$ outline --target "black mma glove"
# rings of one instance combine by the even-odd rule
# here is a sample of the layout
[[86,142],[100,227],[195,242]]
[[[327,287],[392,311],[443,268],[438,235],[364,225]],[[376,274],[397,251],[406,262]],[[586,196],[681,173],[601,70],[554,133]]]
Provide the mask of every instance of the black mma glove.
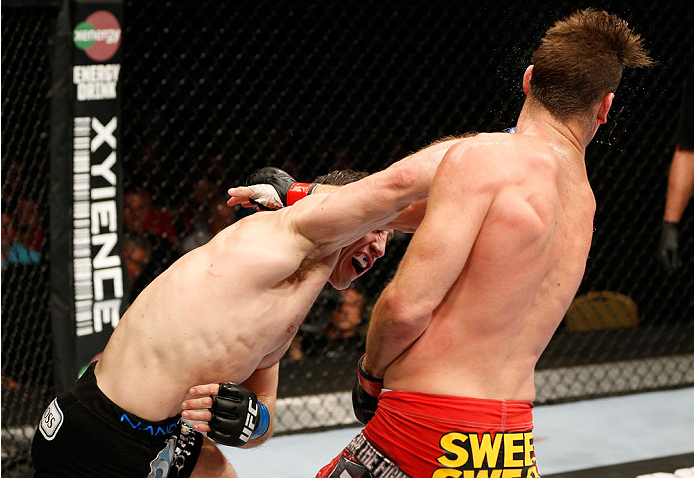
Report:
[[270,417],[267,407],[258,401],[255,393],[243,387],[228,382],[220,384],[218,395],[211,396],[213,403],[211,408],[212,418],[209,422],[211,431],[207,433],[208,437],[217,442],[225,445],[237,447],[244,446],[249,440],[259,438],[269,429]]
[[365,425],[374,415],[378,405],[378,397],[383,387],[383,379],[377,379],[366,372],[363,368],[364,353],[358,362],[358,374],[352,392],[352,398],[354,413],[359,422]]
[[271,167],[265,167],[254,172],[247,178],[245,185],[254,191],[254,195],[250,197],[250,202],[257,205],[262,209],[269,210],[279,209],[285,206],[290,206],[307,195],[311,194],[318,184],[316,183],[299,183],[287,173],[279,168]]
[[674,272],[681,264],[678,251],[678,223],[667,221],[663,221],[662,228],[661,237],[658,248],[657,254],[657,258],[663,268],[669,273]]

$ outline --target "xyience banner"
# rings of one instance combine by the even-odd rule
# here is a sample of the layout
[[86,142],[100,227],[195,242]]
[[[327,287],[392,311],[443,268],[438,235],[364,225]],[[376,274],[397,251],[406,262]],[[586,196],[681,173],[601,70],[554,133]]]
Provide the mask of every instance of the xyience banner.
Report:
[[125,299],[125,269],[121,251],[122,209],[122,174],[120,144],[120,89],[122,45],[122,1],[91,2],[76,0],[66,5],[58,21],[55,62],[52,145],[52,219],[51,223],[52,255],[51,267],[52,307],[57,388],[63,389],[76,379],[79,371],[102,351],[120,317]]

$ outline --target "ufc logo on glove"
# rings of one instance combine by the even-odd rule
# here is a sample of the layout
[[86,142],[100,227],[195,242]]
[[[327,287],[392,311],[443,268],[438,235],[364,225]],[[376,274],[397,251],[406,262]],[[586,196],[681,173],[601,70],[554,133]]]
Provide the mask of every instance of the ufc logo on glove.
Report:
[[211,430],[207,433],[208,437],[217,442],[225,445],[239,447],[246,445],[249,440],[260,438],[267,432],[270,424],[270,415],[268,409],[263,403],[259,402],[255,393],[241,386],[227,382],[220,384],[218,395],[212,395],[213,404],[211,408],[212,418],[209,422]]
[[250,439],[252,434],[256,427],[256,419],[258,412],[258,407],[254,405],[252,400],[249,400],[248,407],[248,415],[246,416],[245,427],[242,433],[239,438],[246,443]]

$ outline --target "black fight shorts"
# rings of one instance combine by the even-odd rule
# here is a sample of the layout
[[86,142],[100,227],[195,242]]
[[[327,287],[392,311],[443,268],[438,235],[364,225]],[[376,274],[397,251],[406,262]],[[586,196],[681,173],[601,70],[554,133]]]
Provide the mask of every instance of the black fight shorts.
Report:
[[45,411],[35,432],[32,447],[32,460],[36,472],[35,477],[99,477],[186,478],[190,476],[200,452],[203,436],[181,423],[178,416],[158,422],[147,421],[123,410],[105,396],[98,388],[93,363],[78,381],[69,389],[53,400]]

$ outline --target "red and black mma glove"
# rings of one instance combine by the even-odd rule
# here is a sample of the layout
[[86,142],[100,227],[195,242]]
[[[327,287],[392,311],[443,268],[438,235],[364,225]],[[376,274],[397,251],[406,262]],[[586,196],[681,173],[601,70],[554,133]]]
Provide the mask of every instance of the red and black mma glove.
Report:
[[364,353],[358,361],[358,374],[352,392],[352,398],[354,413],[359,422],[365,425],[374,415],[378,405],[378,397],[383,387],[383,379],[374,378],[363,369]]
[[254,195],[250,197],[250,202],[265,210],[275,210],[286,206],[290,206],[301,199],[312,193],[319,183],[300,183],[283,170],[273,167],[265,167],[254,172],[247,178],[245,185],[254,191]]
[[220,384],[218,395],[211,396],[213,403],[210,409],[213,418],[208,423],[211,429],[207,436],[217,442],[229,446],[240,447],[246,445],[250,439],[260,438],[267,432],[270,422],[270,417],[268,409],[263,403],[259,402],[255,393],[241,386],[229,382]]

